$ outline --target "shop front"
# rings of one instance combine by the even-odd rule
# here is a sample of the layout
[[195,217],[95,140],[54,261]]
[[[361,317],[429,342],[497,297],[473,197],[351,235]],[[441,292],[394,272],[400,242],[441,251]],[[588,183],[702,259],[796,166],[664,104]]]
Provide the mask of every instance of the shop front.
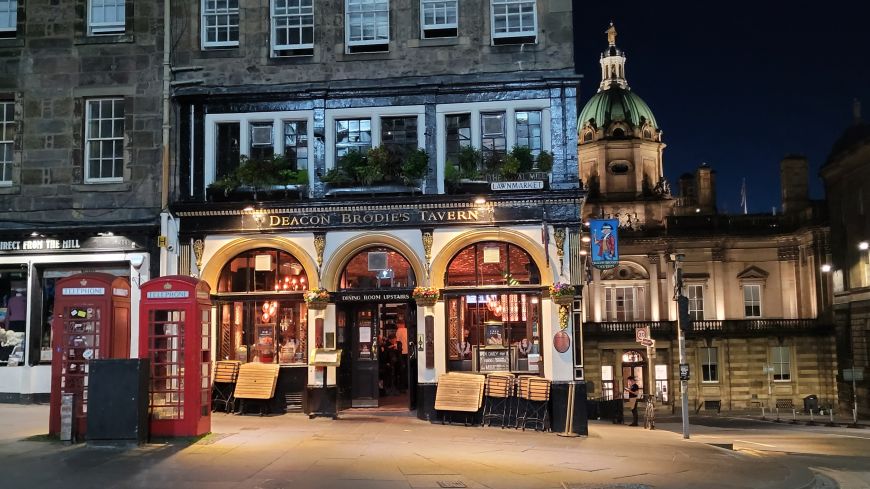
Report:
[[[440,196],[441,203],[372,202],[300,204],[292,208],[230,209],[192,209],[192,203],[175,211],[182,225],[178,241],[191,250],[190,269],[178,273],[198,275],[212,287],[215,312],[214,330],[216,358],[281,364],[277,403],[289,407],[288,399],[298,399],[304,412],[324,402],[337,404],[338,409],[367,408],[414,411],[424,419],[432,412],[438,376],[453,371],[484,373],[500,370],[565,382],[575,381],[574,351],[570,348],[554,349],[553,336],[566,329],[572,337],[570,321],[560,321],[560,310],[549,295],[551,284],[571,281],[568,236],[578,227],[576,193],[568,192],[561,196],[535,199],[514,194],[501,195],[484,204],[459,197]],[[311,365],[314,348],[341,349],[339,367]],[[423,287],[436,291],[430,301],[416,295]],[[317,307],[305,300],[314,292],[318,293]]]
[[0,402],[48,402],[51,390],[52,334],[56,284],[66,277],[82,273],[99,272],[122,278],[130,284],[130,298],[134,308],[128,340],[134,353],[137,341],[139,284],[149,280],[151,258],[155,250],[148,248],[157,233],[156,227],[138,226],[95,229],[42,229],[21,233],[8,232],[0,235]]

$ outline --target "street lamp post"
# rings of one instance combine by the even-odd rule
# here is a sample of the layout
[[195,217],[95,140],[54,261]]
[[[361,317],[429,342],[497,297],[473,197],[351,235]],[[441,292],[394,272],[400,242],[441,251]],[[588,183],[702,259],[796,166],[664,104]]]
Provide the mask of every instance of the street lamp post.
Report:
[[[675,266],[675,295],[674,299],[678,305],[678,313],[677,317],[678,321],[678,337],[679,359],[680,365],[687,365],[687,359],[685,345],[685,336],[684,331],[688,328],[687,319],[688,314],[687,299],[683,294],[683,290],[684,286],[683,282],[682,269],[683,254],[672,255]],[[683,439],[689,439],[688,398],[688,380],[681,375],[680,385],[681,395],[682,427]]]

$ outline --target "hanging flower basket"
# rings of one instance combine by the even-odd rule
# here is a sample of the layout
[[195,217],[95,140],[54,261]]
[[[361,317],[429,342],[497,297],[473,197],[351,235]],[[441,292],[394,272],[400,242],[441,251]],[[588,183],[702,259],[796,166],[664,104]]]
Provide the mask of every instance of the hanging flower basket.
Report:
[[417,287],[412,291],[412,296],[415,300],[418,306],[434,306],[438,299],[440,294],[438,289],[433,287]]
[[315,310],[324,310],[328,306],[330,297],[329,293],[326,289],[321,288],[317,289],[308,290],[304,295],[304,299],[310,309]]
[[565,284],[558,282],[549,287],[550,296],[555,303],[559,305],[570,305],[574,299],[575,291],[574,287],[569,284]]

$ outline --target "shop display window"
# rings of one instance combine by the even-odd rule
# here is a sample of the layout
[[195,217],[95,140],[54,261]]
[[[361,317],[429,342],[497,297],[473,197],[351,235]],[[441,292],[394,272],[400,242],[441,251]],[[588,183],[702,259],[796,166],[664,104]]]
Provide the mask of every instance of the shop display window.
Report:
[[26,345],[26,301],[27,291],[25,270],[20,267],[0,268],[0,366],[16,366],[24,363],[24,349]]
[[493,352],[500,351],[503,356],[501,367],[514,371],[539,372],[541,355],[541,290],[532,286],[540,284],[540,272],[529,254],[520,247],[500,242],[481,242],[469,246],[458,252],[448,265],[445,279],[446,287],[444,292],[447,322],[447,353],[449,370],[486,370],[488,361],[495,362],[497,356]]
[[218,315],[219,321],[218,358],[236,360],[243,362],[277,363],[284,365],[307,365],[308,319],[308,309],[302,294],[309,289],[307,274],[300,262],[289,253],[272,249],[255,249],[240,254],[227,263],[221,273],[218,285]]

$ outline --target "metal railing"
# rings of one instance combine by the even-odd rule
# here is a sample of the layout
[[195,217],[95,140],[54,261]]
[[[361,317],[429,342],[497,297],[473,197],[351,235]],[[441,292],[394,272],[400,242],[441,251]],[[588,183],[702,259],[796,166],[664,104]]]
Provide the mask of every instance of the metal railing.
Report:
[[[699,336],[710,335],[731,337],[776,334],[823,334],[833,332],[833,325],[818,319],[736,319],[732,320],[693,320],[691,331],[686,334],[690,336]],[[586,322],[583,326],[584,336],[596,337],[633,337],[637,328],[649,327],[653,338],[666,338],[675,337],[676,327],[676,321],[615,321],[613,322]]]

